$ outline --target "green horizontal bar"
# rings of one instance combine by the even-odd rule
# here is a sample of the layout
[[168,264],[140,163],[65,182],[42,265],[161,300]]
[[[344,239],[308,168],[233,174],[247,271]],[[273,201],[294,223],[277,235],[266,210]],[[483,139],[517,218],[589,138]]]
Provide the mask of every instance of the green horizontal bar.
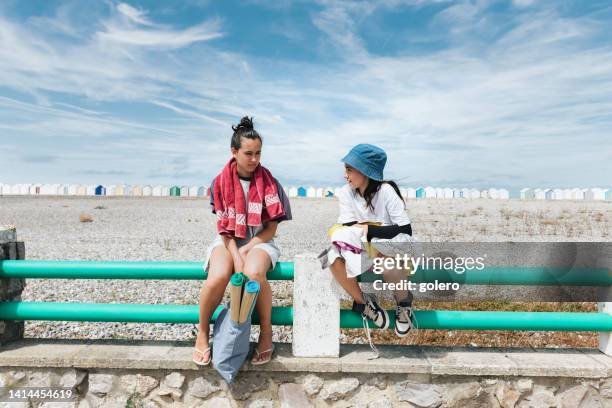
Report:
[[[416,326],[421,329],[477,330],[515,330],[548,331],[612,331],[612,315],[605,313],[542,312],[518,312],[496,311],[443,311],[430,310],[426,311],[415,311]],[[341,310],[340,322],[342,328],[363,328],[363,323],[361,315],[350,310]],[[389,314],[391,323],[389,327],[394,327],[395,312],[390,310]],[[370,328],[374,327],[370,321]]]
[[[585,268],[535,267],[518,266],[514,267],[486,267],[482,270],[471,270],[460,274],[451,270],[437,269],[419,269],[410,277],[410,281],[417,283],[437,281],[443,283],[451,283],[456,282],[460,284],[475,285],[529,285],[552,286],[612,286],[612,270],[607,268]],[[362,274],[361,282],[371,282],[382,279],[382,275],[372,273]]]
[[[140,261],[74,261],[60,260],[56,261],[44,260],[5,260],[0,262],[0,278],[35,278],[58,279],[160,279],[183,280],[201,280],[206,279],[207,275],[202,262],[188,262],[166,261],[162,262]],[[276,267],[267,274],[269,280],[293,280],[294,271],[293,262],[277,262]]]
[[[190,323],[197,324],[199,320],[199,305],[155,304],[106,304],[59,302],[0,302],[0,320],[38,320],[71,321],[116,322],[165,323]],[[272,325],[292,325],[293,317],[293,311],[291,307],[272,307]],[[211,318],[213,323],[222,307],[218,307]],[[255,324],[259,324],[259,319],[255,312],[251,321]]]
[[[604,313],[538,312],[468,311],[415,311],[415,315],[417,327],[423,329],[482,330],[531,330],[554,331],[612,331],[612,316]],[[0,302],[0,320],[41,320],[135,322],[166,323],[198,323],[198,305],[148,304],[104,304],[37,302]],[[293,307],[272,307],[272,325],[293,325]],[[340,310],[340,327],[345,328],[362,328],[362,319],[360,315],[349,310]],[[392,328],[394,320],[394,311],[389,311]],[[252,322],[258,324],[258,319],[255,315]],[[211,321],[215,320],[218,308]]]

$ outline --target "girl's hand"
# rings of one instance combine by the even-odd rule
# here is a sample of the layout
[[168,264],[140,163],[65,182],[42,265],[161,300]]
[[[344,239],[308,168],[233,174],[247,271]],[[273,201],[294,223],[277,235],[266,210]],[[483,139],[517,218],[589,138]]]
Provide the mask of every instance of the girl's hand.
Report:
[[243,261],[244,263],[245,261],[249,251],[250,251],[251,247],[247,244],[239,248],[239,253]]

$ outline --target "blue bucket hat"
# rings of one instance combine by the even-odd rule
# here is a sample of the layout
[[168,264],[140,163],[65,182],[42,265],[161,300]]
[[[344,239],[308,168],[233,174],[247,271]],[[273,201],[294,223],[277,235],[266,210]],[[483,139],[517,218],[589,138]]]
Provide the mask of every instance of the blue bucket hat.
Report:
[[356,169],[371,179],[378,181],[383,181],[383,172],[387,159],[386,153],[382,148],[369,144],[358,144],[352,148],[346,156],[341,159],[341,161]]

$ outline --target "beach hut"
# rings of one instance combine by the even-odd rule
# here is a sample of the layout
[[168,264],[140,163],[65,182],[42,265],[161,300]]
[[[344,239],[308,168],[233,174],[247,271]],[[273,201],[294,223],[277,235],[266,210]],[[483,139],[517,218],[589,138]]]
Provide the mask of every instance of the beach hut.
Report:
[[480,198],[490,198],[489,195],[489,189],[479,190]]
[[40,194],[41,184],[32,184],[30,187],[30,195],[38,195]]
[[453,189],[449,188],[443,188],[442,191],[442,197],[445,199],[452,199],[453,197]]
[[605,200],[608,201],[612,201],[612,189],[607,189],[605,193]]
[[318,198],[323,198],[324,194],[324,189],[322,188],[316,188],[315,191],[315,197]]
[[31,184],[27,183],[28,184],[24,183],[25,184],[20,184],[20,195],[28,195],[30,194],[30,190]]
[[534,193],[534,191],[530,188],[524,188],[520,190],[520,199],[533,199],[535,198]]
[[592,189],[593,195],[593,199],[596,200],[602,201],[605,200],[605,194],[607,190],[603,188],[594,188]]
[[500,199],[507,200],[510,198],[510,194],[508,190],[506,189],[499,189],[498,192],[498,198]]
[[470,189],[466,188],[462,188],[460,191],[460,197],[463,198],[471,198],[470,191]]
[[476,198],[480,198],[480,191],[478,189],[474,188],[472,188],[471,190],[470,188],[469,198],[476,199]]
[[312,186],[310,186],[306,191],[306,197],[311,198],[317,197],[316,196],[316,189]]
[[332,187],[326,187],[324,190],[324,197],[325,197],[329,198],[334,196],[334,188]]
[[68,195],[74,196],[78,195],[78,190],[79,186],[74,184],[72,184],[68,186]]
[[581,190],[581,195],[583,200],[586,200],[587,198],[586,199],[587,195],[587,191],[590,189],[584,188],[579,190]]
[[578,188],[574,188],[572,192],[572,196],[575,198],[573,199],[582,200],[584,199],[584,193],[583,189]]
[[207,195],[207,188],[203,186],[199,186],[197,192],[197,196],[202,197],[206,197]]
[[407,189],[404,187],[399,187],[400,191],[400,196],[401,194],[402,198],[406,198],[407,194]]
[[453,198],[462,198],[461,189],[457,188],[453,189]]
[[162,190],[163,186],[159,185],[157,185],[153,187],[152,192],[152,196],[159,197],[162,195]]
[[53,195],[54,196],[59,194],[60,185],[58,184],[43,184],[40,189],[40,195],[44,195],[49,196]]
[[556,188],[552,190],[552,199],[555,200],[563,200],[564,196],[564,192],[562,189]]
[[488,188],[488,197],[492,199],[498,199],[499,197],[498,189],[494,188],[490,188],[489,190]]
[[87,192],[87,186],[85,185],[78,185],[77,188],[76,195],[79,196],[86,196]]
[[534,198],[537,200],[544,200],[545,198],[545,192],[543,189],[537,188],[534,191]]
[[436,187],[438,188],[435,188],[435,196],[432,198],[436,198],[440,199],[444,198],[444,192],[443,188],[440,187]]
[[179,187],[175,185],[175,186],[170,187],[170,196],[180,196],[180,194],[181,192]]
[[190,185],[188,193],[189,192],[188,196],[189,195],[191,197],[197,197],[198,195],[198,186],[191,186]]
[[183,197],[188,197],[189,195],[189,187],[187,186],[181,186],[180,191],[180,196]]
[[114,190],[114,195],[117,196],[125,196],[126,194],[126,185],[120,184],[122,185],[117,185]]
[[161,195],[162,196],[166,197],[171,195],[171,190],[169,186],[162,186]]
[[409,199],[415,199],[416,197],[416,189],[411,187],[407,187],[409,188],[406,188],[406,198]]
[[116,190],[117,186],[115,185],[107,185],[106,188],[107,196],[115,196],[116,194]]
[[131,195],[133,196],[140,197],[143,195],[142,188],[140,185],[136,185],[131,188]]
[[69,195],[69,185],[67,184],[61,184],[58,192],[59,192],[60,195]]
[[105,186],[101,185],[99,185],[95,187],[95,195],[98,196],[105,196],[106,194],[106,190]]
[[304,187],[300,186],[297,190],[298,190],[298,197],[306,197],[306,189]]
[[570,200],[571,198],[571,196],[572,190],[568,188],[562,190],[563,192],[563,199],[566,200]]
[[149,185],[144,185],[142,189],[142,195],[147,197],[152,196],[152,187]]
[[553,191],[554,190],[546,188],[548,189],[544,189],[544,196],[546,200],[552,200]]
[[288,195],[290,198],[297,197],[298,193],[298,191],[297,187],[293,186],[292,186],[289,188]]
[[424,198],[436,198],[436,191],[433,187],[429,186],[426,186],[424,190]]
[[9,194],[7,195],[19,195],[20,193],[20,185],[18,184],[12,184],[9,189]]
[[425,189],[422,187],[420,187],[415,190],[415,195],[417,199],[420,198],[425,198]]

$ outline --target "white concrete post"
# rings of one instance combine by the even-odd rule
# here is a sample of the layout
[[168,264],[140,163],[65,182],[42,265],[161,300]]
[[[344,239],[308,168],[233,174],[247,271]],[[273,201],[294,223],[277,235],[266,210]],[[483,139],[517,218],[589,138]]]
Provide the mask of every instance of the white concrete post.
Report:
[[[599,298],[602,302],[598,302],[598,311],[601,313],[606,313],[612,316],[612,287],[601,288]],[[608,356],[612,356],[612,332],[599,332],[599,350]],[[612,257],[605,257],[598,262],[598,266],[608,268],[609,274],[612,269]]]
[[297,357],[339,357],[340,329],[340,301],[331,272],[327,269],[323,270],[320,263],[315,254],[303,254],[295,257],[294,262],[293,318],[293,355]]

